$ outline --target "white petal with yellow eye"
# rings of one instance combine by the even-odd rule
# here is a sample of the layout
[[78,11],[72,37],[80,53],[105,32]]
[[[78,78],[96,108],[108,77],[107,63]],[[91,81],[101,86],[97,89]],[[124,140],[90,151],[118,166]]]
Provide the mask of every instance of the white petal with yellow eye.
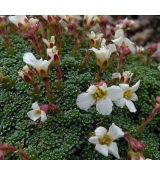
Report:
[[108,146],[108,153],[112,154],[114,156],[118,159],[120,158],[118,151],[117,143],[113,142]]
[[89,138],[88,141],[93,144],[98,144],[98,137],[97,136],[93,136]]
[[103,115],[110,115],[112,111],[112,108],[113,104],[110,98],[106,98],[104,99],[98,100],[96,103],[96,108],[99,113]]
[[112,124],[109,129],[108,134],[110,137],[111,135],[112,140],[115,140],[124,136],[124,133],[121,128],[120,128],[113,123]]
[[92,85],[88,88],[87,93],[92,94],[94,94],[97,88],[95,85]]
[[96,144],[95,149],[96,150],[103,155],[107,157],[108,155],[108,147],[105,145]]
[[129,89],[130,86],[127,84],[119,84],[120,88],[124,91],[127,91],[125,90]]
[[36,102],[32,104],[32,109],[36,110],[40,110],[40,108],[37,102]]
[[134,104],[131,100],[126,100],[126,105],[128,108],[130,112],[136,112],[137,111]]
[[132,91],[134,92],[138,90],[140,83],[140,79],[136,84],[131,87]]
[[136,93],[133,93],[131,99],[133,101],[137,101],[138,99],[138,95],[137,97]]
[[41,121],[43,122],[47,120],[47,117],[45,112],[41,110]]
[[106,128],[99,126],[101,127],[96,128],[95,131],[95,135],[99,137],[103,137],[107,132]]
[[107,90],[109,98],[113,101],[117,101],[119,99],[123,97],[123,93],[122,89],[118,86],[112,86],[107,89]]
[[30,119],[34,121],[38,120],[41,116],[41,114],[39,115],[35,115],[35,110],[32,110],[27,113],[27,114]]
[[29,52],[28,52],[26,53],[25,53],[23,57],[23,61],[27,64],[34,67],[34,69],[37,65],[37,60],[33,54]]
[[78,96],[76,102],[76,103],[79,108],[87,111],[95,102],[95,100],[91,94],[87,93],[83,93],[79,95]]
[[125,106],[126,102],[124,98],[122,98],[114,102],[118,107],[123,108]]

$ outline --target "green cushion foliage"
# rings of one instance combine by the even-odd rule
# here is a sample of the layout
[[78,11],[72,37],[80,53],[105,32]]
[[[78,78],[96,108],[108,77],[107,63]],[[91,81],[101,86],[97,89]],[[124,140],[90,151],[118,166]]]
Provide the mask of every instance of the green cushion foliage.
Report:
[[[24,53],[30,51],[34,52],[29,43],[25,41],[17,35],[11,35],[10,38],[12,42],[14,50],[14,54],[8,52],[8,49],[4,46],[2,38],[0,40],[0,72],[11,79],[15,84],[15,86],[9,89],[5,87],[0,87],[0,141],[4,143],[10,144],[18,148],[23,148],[25,152],[29,155],[30,159],[115,159],[111,154],[106,158],[94,150],[94,146],[88,142],[88,138],[92,135],[96,127],[101,126],[108,128],[113,122],[124,130],[129,132],[136,138],[140,139],[145,145],[144,157],[154,159],[160,159],[160,124],[160,115],[157,115],[155,119],[146,127],[143,133],[138,133],[137,128],[147,117],[150,114],[155,102],[155,97],[160,94],[160,73],[157,68],[157,64],[153,63],[150,67],[145,67],[144,64],[145,55],[141,59],[131,55],[127,60],[123,70],[133,71],[134,75],[132,84],[136,83],[139,79],[141,82],[140,87],[137,92],[139,99],[135,104],[137,111],[136,113],[130,113],[127,108],[121,109],[115,106],[111,115],[109,116],[105,116],[101,115],[96,112],[95,106],[91,107],[88,112],[79,109],[76,105],[76,101],[77,95],[84,91],[86,91],[95,77],[97,68],[95,62],[95,58],[94,53],[91,57],[88,64],[82,69],[80,69],[80,65],[85,54],[88,48],[86,40],[76,55],[72,52],[73,46],[72,37],[67,37],[63,36],[63,41],[61,66],[64,74],[63,86],[62,90],[58,90],[55,83],[56,79],[54,68],[54,66],[51,67],[50,74],[55,103],[60,107],[60,112],[56,113],[50,113],[46,122],[43,123],[31,121],[27,116],[27,112],[31,110],[31,106],[34,101],[31,94],[32,88],[18,77],[18,71],[22,69],[25,64],[22,59]],[[117,141],[121,159],[127,159],[127,152],[128,146],[125,140],[122,138]],[[116,71],[116,64],[113,64],[106,70],[103,78],[107,81],[111,81],[111,74]],[[49,103],[45,95],[45,90],[41,81],[40,80],[41,95],[39,100],[39,104]],[[20,158],[13,154],[11,155],[7,155],[6,159],[18,159]]]

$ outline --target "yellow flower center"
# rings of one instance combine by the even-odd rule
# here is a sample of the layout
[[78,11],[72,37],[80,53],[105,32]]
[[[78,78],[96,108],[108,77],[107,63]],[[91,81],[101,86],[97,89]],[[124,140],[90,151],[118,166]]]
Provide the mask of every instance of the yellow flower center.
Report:
[[103,90],[98,87],[93,95],[93,97],[97,100],[99,100],[107,96],[107,92]]
[[130,90],[132,89],[130,89],[124,92],[124,98],[128,100],[131,99],[131,98],[133,94],[134,93]]
[[39,76],[43,78],[46,77],[47,77],[47,71],[43,69],[39,69],[41,70],[38,70]]
[[37,118],[40,117],[41,113],[41,110],[35,110],[35,112],[34,113]]
[[107,60],[102,60],[104,59],[97,58],[97,65],[102,69],[106,67],[108,62]]
[[112,138],[108,135],[106,134],[101,138],[99,139],[99,143],[102,145],[108,145],[112,142]]

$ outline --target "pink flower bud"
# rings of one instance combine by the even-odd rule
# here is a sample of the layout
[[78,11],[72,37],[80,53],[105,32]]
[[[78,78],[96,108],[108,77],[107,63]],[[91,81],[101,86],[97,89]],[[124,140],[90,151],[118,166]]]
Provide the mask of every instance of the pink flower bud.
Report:
[[125,139],[128,143],[132,150],[136,152],[140,152],[144,150],[144,144],[143,144],[139,141],[131,136],[129,133],[125,133],[124,137]]
[[152,43],[151,46],[146,49],[147,54],[150,55],[152,55],[155,51],[156,53],[156,51],[158,47],[157,43]]
[[131,50],[126,46],[121,46],[119,49],[119,53],[124,56],[126,56],[130,54],[131,52]]
[[58,110],[58,107],[56,105],[52,104],[43,104],[45,105],[41,105],[40,108],[42,110],[47,114],[51,111],[54,112]]

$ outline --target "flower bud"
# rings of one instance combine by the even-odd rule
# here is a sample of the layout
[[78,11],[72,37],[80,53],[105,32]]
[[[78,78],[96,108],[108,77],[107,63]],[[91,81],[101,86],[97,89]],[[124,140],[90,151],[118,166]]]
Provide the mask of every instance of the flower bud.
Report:
[[155,51],[156,53],[156,51],[158,47],[157,43],[152,43],[151,46],[146,49],[147,54],[150,55],[152,55]]
[[23,67],[22,71],[19,71],[18,73],[21,78],[26,82],[32,84],[34,80],[34,73],[27,65]]
[[143,144],[139,141],[131,136],[129,133],[125,133],[124,137],[125,139],[128,143],[132,151],[133,150],[135,152],[140,152],[144,150],[144,144]]

